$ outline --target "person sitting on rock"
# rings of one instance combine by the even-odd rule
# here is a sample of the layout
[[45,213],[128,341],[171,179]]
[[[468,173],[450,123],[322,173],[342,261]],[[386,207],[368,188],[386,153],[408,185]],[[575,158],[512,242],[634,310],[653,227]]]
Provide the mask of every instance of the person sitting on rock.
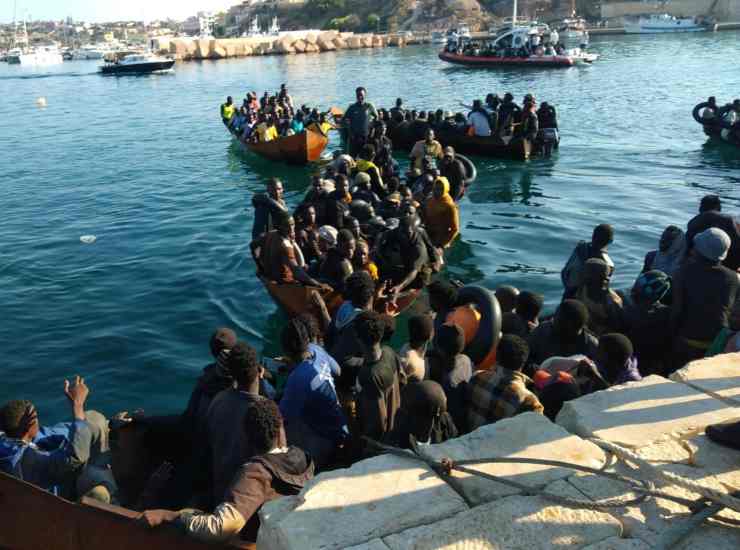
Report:
[[584,355],[594,361],[598,347],[598,339],[587,329],[589,313],[585,305],[577,300],[569,299],[563,301],[557,309],[553,319],[541,323],[533,332],[528,341],[530,350],[529,363],[533,365],[539,365],[550,357],[569,357],[575,355]]
[[674,336],[670,372],[683,367],[686,363],[703,357],[720,331],[729,327],[730,314],[738,293],[738,274],[720,263],[726,259],[732,243],[731,238],[722,230],[713,226],[696,235],[693,239],[692,255],[682,266],[674,278],[673,302],[671,308],[671,326]]
[[593,229],[591,242],[580,241],[572,253],[561,273],[561,280],[565,289],[563,299],[574,297],[582,282],[583,271],[585,262],[591,258],[599,258],[605,261],[610,269],[609,275],[612,275],[614,268],[614,264],[608,254],[607,249],[614,239],[614,231],[611,225],[606,224],[602,224]]
[[623,300],[616,292],[609,288],[610,276],[610,268],[604,260],[597,258],[591,258],[585,262],[582,283],[575,297],[583,303],[589,309],[589,318],[588,327],[597,337],[604,333],[623,330],[624,326],[623,305]]
[[388,438],[391,443],[402,448],[411,448],[412,437],[418,445],[438,444],[458,436],[458,430],[451,416],[447,411],[447,398],[443,389],[438,383],[430,380],[418,381],[414,380],[407,385],[402,391],[401,407],[397,413],[394,428]]
[[533,382],[521,371],[527,363],[529,348],[525,340],[515,335],[504,335],[497,346],[496,365],[492,370],[478,372],[473,376],[468,385],[467,412],[467,428],[472,431],[484,425],[525,412],[543,413],[544,409],[537,397],[527,386]]
[[401,365],[398,355],[388,346],[382,345],[386,324],[381,315],[373,311],[362,311],[355,321],[355,329],[363,355],[363,363],[356,378],[360,389],[357,399],[357,407],[360,433],[377,441],[393,430],[395,417],[400,405],[400,387],[399,376]]
[[293,446],[288,447],[284,440],[281,414],[276,404],[270,400],[265,399],[250,403],[238,425],[244,432],[249,447],[254,453],[239,468],[211,514],[191,509],[176,511],[158,509],[144,511],[138,520],[151,527],[175,522],[181,526],[187,535],[206,542],[223,543],[237,538],[247,542],[256,542],[260,524],[258,512],[265,503],[283,496],[296,495],[314,475],[314,464],[310,456],[300,448]]
[[600,336],[596,363],[602,378],[612,385],[617,385],[629,382],[642,380],[637,359],[634,355],[634,350],[631,342],[625,335],[617,333],[611,333]]
[[671,277],[678,271],[684,259],[685,253],[685,239],[684,232],[677,226],[671,225],[666,227],[661,236],[658,249],[648,252],[645,257],[642,273],[654,270],[660,271]]
[[408,319],[408,327],[409,341],[401,347],[399,354],[401,358],[402,370],[405,383],[418,382],[427,378],[426,357],[427,352],[434,335],[434,326],[432,317],[428,315],[423,314],[413,316]]
[[467,389],[467,385],[473,373],[473,365],[469,357],[463,353],[465,346],[465,336],[462,328],[454,324],[444,324],[437,329],[434,339],[434,348],[428,353],[429,378],[439,383],[445,391],[448,401],[448,409],[459,429],[464,430],[467,425],[465,414],[465,405]]
[[339,372],[339,367],[334,359],[320,347],[311,347],[308,332],[302,322],[292,318],[287,324],[281,334],[283,354],[287,361],[290,372],[280,403],[280,409],[285,421],[285,428],[288,442],[308,451],[315,461],[318,469],[329,465],[338,450],[349,437],[347,421],[338,400],[333,374]]
[[525,340],[539,325],[539,315],[543,306],[543,296],[533,292],[524,290],[517,297],[515,313],[521,319],[525,328],[524,334]]
[[[73,500],[84,495],[94,488],[88,480],[94,477],[86,475],[88,467],[101,463],[108,451],[108,421],[103,415],[95,411],[85,411],[84,407],[90,391],[83,379],[76,375],[74,382],[64,381],[64,394],[71,409],[72,421],[49,426],[41,426],[36,407],[28,400],[14,400],[7,402],[0,410],[0,471],[34,485],[59,496]],[[115,492],[115,484],[110,475],[110,483],[105,483],[102,500],[109,501]],[[99,497],[100,493],[94,490],[90,496]]]
[[671,280],[664,272],[653,270],[641,274],[633,286],[631,293],[632,300],[626,306],[624,312],[624,319],[627,329],[625,334],[633,344],[635,356],[639,359],[640,371],[644,374],[665,374],[667,362],[671,344],[670,321],[670,307],[661,302],[671,291]]

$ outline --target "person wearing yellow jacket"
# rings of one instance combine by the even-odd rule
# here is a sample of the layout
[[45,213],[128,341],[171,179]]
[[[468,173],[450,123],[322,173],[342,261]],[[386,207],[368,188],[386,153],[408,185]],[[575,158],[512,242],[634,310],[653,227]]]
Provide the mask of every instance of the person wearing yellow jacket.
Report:
[[426,200],[423,210],[423,216],[427,233],[435,247],[444,248],[449,246],[459,233],[459,211],[457,206],[449,193],[450,185],[448,179],[440,176],[434,181],[432,196]]

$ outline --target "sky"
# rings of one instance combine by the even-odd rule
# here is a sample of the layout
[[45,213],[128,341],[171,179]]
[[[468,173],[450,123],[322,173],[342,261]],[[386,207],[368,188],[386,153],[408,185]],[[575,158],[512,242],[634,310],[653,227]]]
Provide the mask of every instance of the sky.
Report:
[[237,0],[0,0],[0,22],[9,23],[13,22],[14,3],[17,3],[17,16],[19,20],[26,16],[34,20],[59,20],[70,16],[75,20],[98,22],[121,20],[152,20],[170,18],[182,20],[201,11],[216,11],[240,2]]

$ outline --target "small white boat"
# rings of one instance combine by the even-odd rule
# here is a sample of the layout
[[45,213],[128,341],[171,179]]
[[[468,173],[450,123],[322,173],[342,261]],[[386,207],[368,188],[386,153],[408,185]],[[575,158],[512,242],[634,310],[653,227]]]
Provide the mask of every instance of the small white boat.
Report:
[[586,23],[585,19],[578,17],[564,19],[558,26],[557,29],[559,37],[565,42],[570,42],[579,44],[588,43],[589,39],[589,35],[586,29]]
[[27,48],[16,48],[8,52],[7,61],[9,64],[32,65],[51,65],[63,63],[62,55],[57,46],[53,45],[46,45]]
[[100,67],[101,74],[139,74],[168,71],[173,67],[175,60],[165,57],[157,56],[153,54],[130,54],[117,61],[106,63]]
[[627,34],[638,34],[682,32],[702,32],[713,30],[715,25],[709,20],[698,17],[680,18],[665,13],[663,14],[652,14],[648,16],[644,15],[636,17],[626,17],[624,23],[624,29]]

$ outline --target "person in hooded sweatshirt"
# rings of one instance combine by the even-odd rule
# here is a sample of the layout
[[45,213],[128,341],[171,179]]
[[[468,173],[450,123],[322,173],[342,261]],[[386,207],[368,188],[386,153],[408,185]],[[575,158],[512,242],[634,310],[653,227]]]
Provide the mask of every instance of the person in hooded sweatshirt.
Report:
[[83,379],[77,376],[71,384],[65,379],[64,392],[71,409],[72,421],[49,426],[41,426],[36,407],[28,400],[11,400],[0,409],[0,471],[32,484],[45,490],[68,499],[75,499],[87,491],[78,484],[86,464],[96,463],[108,450],[108,422],[102,414],[94,411],[85,411],[84,406],[90,391]]
[[258,513],[265,503],[283,496],[297,495],[314,474],[314,465],[309,454],[297,447],[287,446],[282,435],[283,431],[281,413],[273,401],[266,399],[250,403],[239,426],[245,431],[249,446],[254,452],[237,471],[212,514],[190,509],[177,511],[163,510],[147,510],[140,515],[140,521],[151,527],[174,522],[180,525],[188,536],[210,543],[224,543],[235,540],[256,542],[260,523]]
[[459,233],[460,228],[458,207],[449,193],[450,187],[447,178],[441,176],[436,178],[433,187],[432,196],[426,200],[422,213],[427,232],[434,246],[438,248],[448,248]]

